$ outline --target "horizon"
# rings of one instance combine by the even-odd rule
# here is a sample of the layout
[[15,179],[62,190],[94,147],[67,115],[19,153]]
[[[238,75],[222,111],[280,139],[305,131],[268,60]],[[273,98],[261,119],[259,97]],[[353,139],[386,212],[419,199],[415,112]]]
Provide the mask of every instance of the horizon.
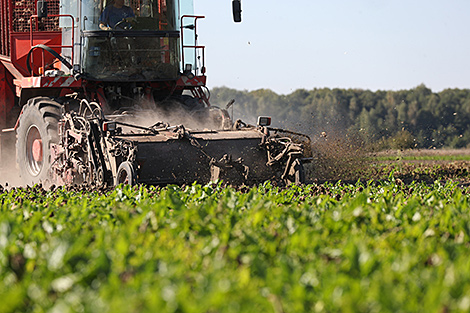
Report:
[[410,88],[398,89],[394,90],[390,89],[380,89],[374,90],[363,88],[352,88],[330,87],[324,87],[302,88],[297,88],[286,94],[284,93],[279,93],[269,88],[260,88],[251,90],[245,89],[239,89],[226,86],[214,86],[209,89],[211,90],[219,88],[220,89],[225,88],[243,92],[248,92],[246,93],[255,92],[261,90],[268,90],[273,92],[278,95],[283,95],[287,96],[300,90],[310,91],[326,89],[333,90],[337,89],[344,90],[357,90],[361,91],[382,92],[391,92],[410,91],[414,89],[418,88],[422,86],[430,90],[434,93],[440,93],[446,90],[470,90],[470,87],[466,88],[457,88],[459,87],[451,88],[445,88],[441,90],[434,90],[424,84],[420,84]]

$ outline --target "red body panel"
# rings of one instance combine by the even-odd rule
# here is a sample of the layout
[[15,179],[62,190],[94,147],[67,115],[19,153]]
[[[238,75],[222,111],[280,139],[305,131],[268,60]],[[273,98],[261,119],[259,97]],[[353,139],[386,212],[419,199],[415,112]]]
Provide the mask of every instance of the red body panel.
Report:
[[[39,44],[43,44],[49,46],[60,46],[62,39],[61,32],[34,32],[33,45],[31,43],[29,33],[11,33],[11,61],[21,73],[24,76],[30,76],[27,70],[26,61],[27,56],[32,46]],[[50,64],[56,59],[52,55],[40,49],[36,49],[32,55],[32,69],[37,75],[39,67],[42,67],[43,57],[44,54],[44,65]],[[56,48],[54,50],[60,53],[60,49]]]
[[11,141],[14,140],[14,137],[12,138],[11,134],[3,133],[2,131],[3,129],[11,127],[12,119],[17,117],[10,117],[13,105],[15,104],[15,99],[13,82],[13,78],[12,76],[2,63],[0,63],[0,167],[1,169],[4,165],[1,160],[10,160],[13,156],[9,150],[8,152],[7,145],[9,141],[11,147]]
[[11,18],[11,4],[9,1],[5,1],[1,0],[0,3],[0,55],[10,56],[10,40]]
[[5,67],[0,62],[0,130],[5,128],[8,126],[7,123],[8,114],[11,110],[15,102],[15,98],[13,82],[13,77]]
[[80,80],[75,80],[73,76],[61,77],[44,77],[26,77],[22,79],[22,80],[18,82],[21,88],[77,88],[81,87],[82,81]]
[[181,76],[177,82],[178,87],[179,86],[194,87],[201,87],[206,85],[206,81],[207,77],[205,76],[196,76],[192,79],[191,79],[186,76]]
[[[29,34],[30,28],[30,16],[36,14],[36,4],[37,0],[0,0],[0,55],[11,57],[11,50],[14,44],[11,40],[11,35],[15,33],[22,33]],[[42,20],[40,24],[40,31],[57,31],[59,30],[57,17]],[[59,14],[59,0],[48,0],[48,12],[50,15]],[[35,20],[36,27],[38,25],[37,20]]]

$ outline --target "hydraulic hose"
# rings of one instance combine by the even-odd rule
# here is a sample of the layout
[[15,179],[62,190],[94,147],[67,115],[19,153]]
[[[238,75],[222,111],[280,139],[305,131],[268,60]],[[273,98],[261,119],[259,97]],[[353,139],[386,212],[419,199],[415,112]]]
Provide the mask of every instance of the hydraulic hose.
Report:
[[33,46],[28,53],[26,63],[28,72],[32,75],[33,75],[33,71],[31,67],[31,56],[34,49],[39,48],[44,50],[48,52],[55,57],[63,64],[69,69],[72,69],[73,67],[67,60],[54,50],[51,48],[43,44],[39,44],[34,46]]

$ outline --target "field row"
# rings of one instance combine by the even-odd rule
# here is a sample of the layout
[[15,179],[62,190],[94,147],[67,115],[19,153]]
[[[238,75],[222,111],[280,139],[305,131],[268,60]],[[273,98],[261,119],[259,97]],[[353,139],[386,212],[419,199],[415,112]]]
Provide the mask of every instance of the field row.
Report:
[[279,189],[267,183],[253,188],[225,188],[220,185],[153,188],[124,186],[103,194],[95,192],[58,190],[46,191],[39,188],[18,189],[0,194],[0,312],[337,312],[467,312],[470,308],[470,261],[468,254],[470,235],[470,219],[467,190],[454,183],[428,185],[415,183],[406,185],[398,179],[383,183],[325,184]]

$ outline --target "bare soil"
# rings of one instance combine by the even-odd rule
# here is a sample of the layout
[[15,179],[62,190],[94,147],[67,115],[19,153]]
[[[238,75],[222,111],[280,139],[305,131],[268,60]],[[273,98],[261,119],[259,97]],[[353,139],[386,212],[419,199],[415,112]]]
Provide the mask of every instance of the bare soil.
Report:
[[[320,157],[312,164],[307,166],[308,180],[313,181],[344,181],[353,182],[359,180],[387,180],[392,176],[405,182],[420,181],[428,182],[454,180],[466,185],[470,185],[470,149],[459,149],[405,150],[393,150],[371,153],[358,148],[346,150],[343,148],[339,149],[333,146],[325,153],[319,153]],[[420,160],[421,156],[426,159]],[[465,160],[468,155],[469,160]]]

